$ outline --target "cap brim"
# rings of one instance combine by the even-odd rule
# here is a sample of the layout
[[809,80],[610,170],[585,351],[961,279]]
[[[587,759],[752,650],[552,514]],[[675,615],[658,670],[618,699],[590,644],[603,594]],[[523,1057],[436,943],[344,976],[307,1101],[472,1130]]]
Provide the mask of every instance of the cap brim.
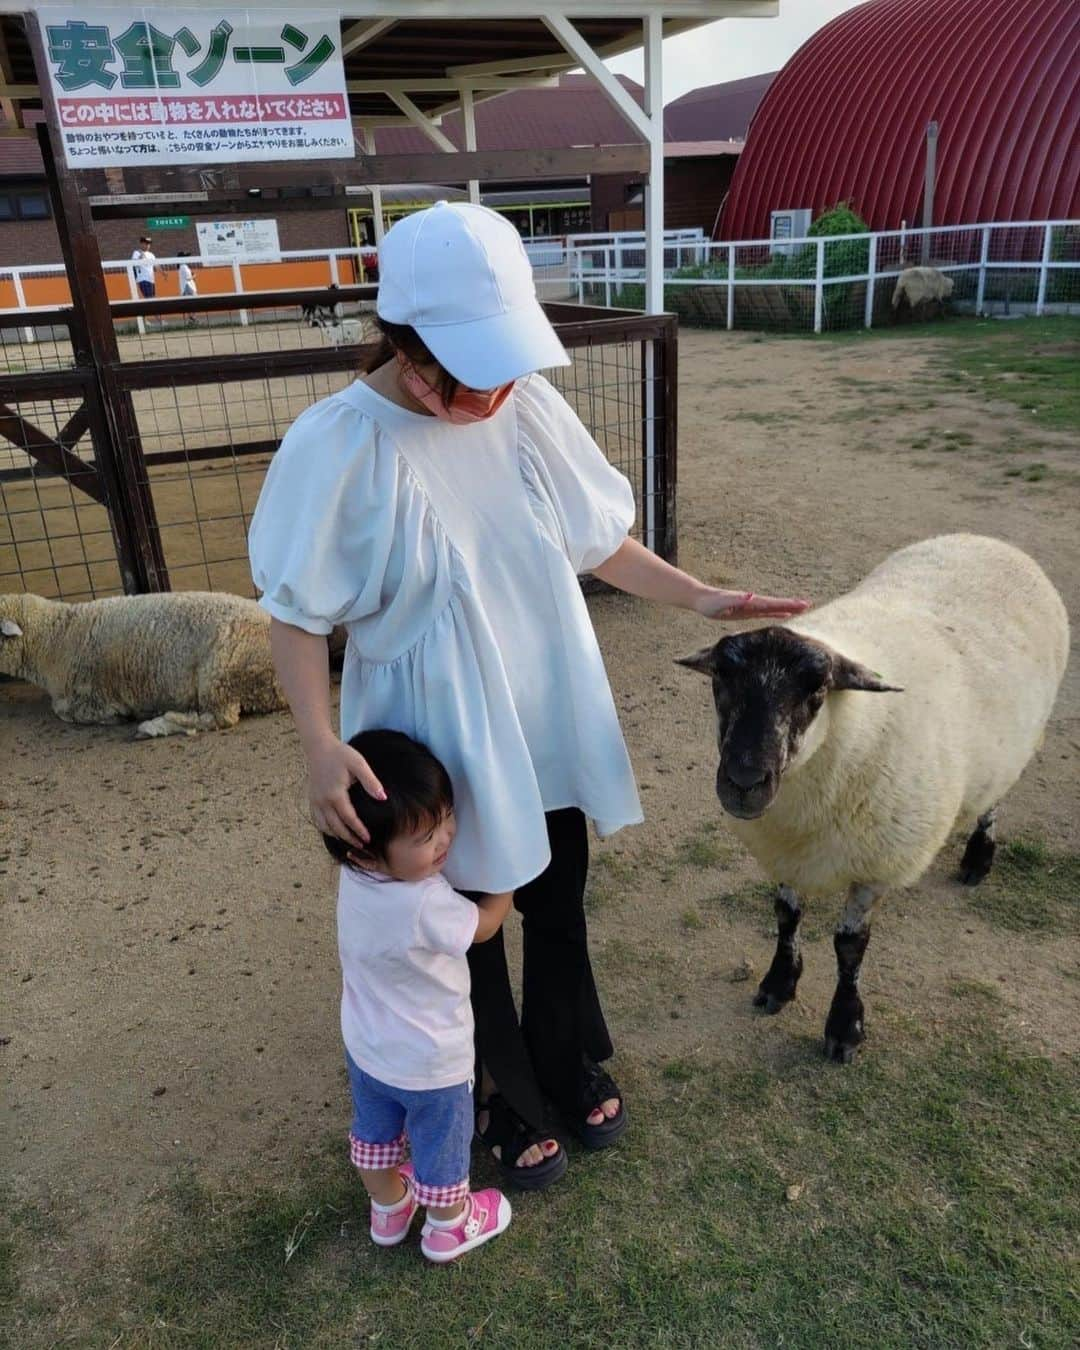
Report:
[[538,302],[506,313],[458,324],[416,325],[415,330],[439,363],[457,380],[471,388],[481,390],[492,389],[539,370],[570,365],[571,360]]

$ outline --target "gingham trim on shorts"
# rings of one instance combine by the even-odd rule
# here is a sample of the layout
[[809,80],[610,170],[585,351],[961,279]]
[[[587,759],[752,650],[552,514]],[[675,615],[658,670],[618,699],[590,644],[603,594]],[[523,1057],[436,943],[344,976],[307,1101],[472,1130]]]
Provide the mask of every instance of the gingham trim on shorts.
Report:
[[416,1199],[423,1206],[445,1207],[465,1199],[469,1192],[469,1180],[467,1176],[460,1182],[450,1185],[427,1185],[413,1178],[413,1188]]
[[392,1167],[402,1162],[407,1154],[406,1133],[402,1132],[395,1140],[381,1143],[372,1143],[361,1140],[350,1134],[349,1138],[351,1162],[358,1168],[366,1170],[377,1170]]

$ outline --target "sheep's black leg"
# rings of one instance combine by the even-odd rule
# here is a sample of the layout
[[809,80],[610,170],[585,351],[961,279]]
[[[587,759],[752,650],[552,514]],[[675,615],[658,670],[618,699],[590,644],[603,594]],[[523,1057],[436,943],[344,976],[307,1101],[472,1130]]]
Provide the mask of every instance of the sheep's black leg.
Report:
[[837,960],[838,982],[825,1027],[825,1048],[827,1056],[835,1062],[849,1063],[864,1037],[864,1008],[859,992],[859,980],[862,962],[869,940],[872,909],[882,889],[871,885],[857,884],[851,887],[846,907],[833,939]]
[[968,840],[960,865],[959,878],[964,885],[977,886],[991,870],[996,848],[996,806],[978,818],[976,828]]
[[777,948],[772,962],[755,995],[754,1006],[763,1007],[766,1013],[775,1014],[794,999],[798,982],[803,972],[803,961],[799,928],[802,916],[802,911],[797,893],[789,887],[782,885],[778,888],[774,901],[778,932]]

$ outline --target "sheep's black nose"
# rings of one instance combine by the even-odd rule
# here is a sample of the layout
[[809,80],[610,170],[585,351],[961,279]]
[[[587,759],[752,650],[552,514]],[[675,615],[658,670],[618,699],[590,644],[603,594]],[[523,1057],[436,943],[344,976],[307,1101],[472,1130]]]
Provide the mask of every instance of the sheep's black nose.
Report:
[[767,770],[758,764],[746,764],[742,765],[733,763],[726,766],[726,773],[729,780],[737,787],[745,791],[760,787],[766,780],[768,776]]

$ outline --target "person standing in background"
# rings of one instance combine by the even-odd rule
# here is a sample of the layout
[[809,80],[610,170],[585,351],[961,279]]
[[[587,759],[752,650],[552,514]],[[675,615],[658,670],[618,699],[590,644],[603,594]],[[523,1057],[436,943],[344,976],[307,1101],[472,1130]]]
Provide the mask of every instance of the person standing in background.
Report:
[[[182,261],[178,265],[180,297],[196,297],[198,293],[192,269],[186,259],[192,255],[182,250],[177,255]],[[189,326],[195,326],[197,322],[196,316],[188,313],[186,321]]]
[[138,247],[133,251],[134,275],[138,289],[143,298],[152,299],[157,295],[154,274],[156,256],[151,249],[152,239],[148,236],[144,236],[139,239]]

